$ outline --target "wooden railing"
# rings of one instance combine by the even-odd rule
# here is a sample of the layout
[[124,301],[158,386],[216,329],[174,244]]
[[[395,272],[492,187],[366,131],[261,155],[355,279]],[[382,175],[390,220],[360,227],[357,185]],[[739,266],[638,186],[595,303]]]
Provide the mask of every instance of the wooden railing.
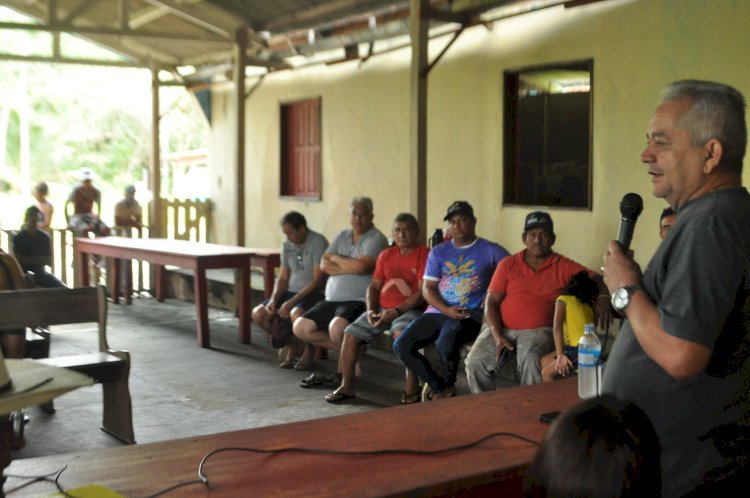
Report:
[[[207,242],[211,219],[211,201],[169,200],[164,199],[163,204],[163,211],[162,218],[165,222],[167,238],[200,242]],[[77,271],[73,248],[74,238],[73,233],[65,228],[56,228],[51,230],[51,236],[53,257],[50,271],[70,287],[75,286],[75,272]],[[150,277],[150,268],[147,263],[132,261],[133,289],[137,292],[151,292]],[[144,227],[140,229],[121,227],[113,227],[113,235],[127,236],[138,238],[149,238],[149,227]],[[12,253],[11,244],[11,239],[17,230],[0,229],[0,246],[6,251]],[[93,280],[105,284],[106,272],[97,267],[89,270],[94,272]]]
[[188,240],[208,242],[208,232],[211,221],[211,201],[184,200],[172,199],[173,200],[164,199],[162,202],[165,226],[167,230],[167,238],[179,240]]

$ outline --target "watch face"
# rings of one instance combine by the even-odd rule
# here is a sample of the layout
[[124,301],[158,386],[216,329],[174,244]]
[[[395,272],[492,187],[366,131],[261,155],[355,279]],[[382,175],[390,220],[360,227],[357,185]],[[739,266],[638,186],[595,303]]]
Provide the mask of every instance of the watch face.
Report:
[[612,300],[612,304],[614,308],[618,310],[622,310],[628,305],[629,301],[629,294],[626,288],[619,288],[613,293]]

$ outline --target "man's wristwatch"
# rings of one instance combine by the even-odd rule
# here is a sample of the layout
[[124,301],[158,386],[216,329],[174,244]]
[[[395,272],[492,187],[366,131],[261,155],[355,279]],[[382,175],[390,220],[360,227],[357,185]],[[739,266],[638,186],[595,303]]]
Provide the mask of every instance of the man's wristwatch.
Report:
[[614,309],[618,311],[624,311],[629,304],[632,296],[639,290],[644,288],[639,284],[632,284],[618,289],[613,292],[611,296],[611,303]]

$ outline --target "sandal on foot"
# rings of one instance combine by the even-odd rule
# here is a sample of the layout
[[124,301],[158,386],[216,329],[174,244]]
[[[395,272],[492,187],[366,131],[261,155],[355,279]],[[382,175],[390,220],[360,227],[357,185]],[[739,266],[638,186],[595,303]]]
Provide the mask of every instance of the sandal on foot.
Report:
[[301,381],[300,387],[305,388],[310,388],[333,384],[340,384],[342,379],[335,374],[332,376],[325,376],[317,373],[313,373]]
[[326,377],[320,374],[316,373],[312,373],[301,381],[300,387],[306,388],[320,386],[326,381]]
[[356,395],[343,393],[338,389],[325,396],[325,400],[329,403],[335,404],[343,402],[351,399],[356,398]]
[[292,359],[293,360],[285,360],[278,364],[279,368],[286,369],[291,369],[295,367],[297,362],[296,361]]
[[421,402],[421,389],[418,387],[416,391],[412,393],[407,393],[406,391],[402,391],[401,398],[401,404],[412,404]]
[[292,368],[296,371],[309,371],[312,367],[312,362],[308,363],[304,363],[300,361],[297,361],[293,366]]

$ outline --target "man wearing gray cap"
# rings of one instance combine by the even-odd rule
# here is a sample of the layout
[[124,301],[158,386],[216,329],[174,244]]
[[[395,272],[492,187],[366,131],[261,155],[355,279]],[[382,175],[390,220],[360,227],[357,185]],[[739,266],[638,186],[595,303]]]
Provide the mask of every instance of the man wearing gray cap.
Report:
[[[489,286],[484,308],[485,323],[466,360],[466,372],[470,390],[475,393],[495,390],[495,373],[503,367],[501,359],[506,355],[505,350],[514,352],[518,370],[513,374],[524,385],[542,382],[540,358],[554,349],[552,330],[555,301],[572,276],[584,270],[598,283],[604,297],[608,297],[601,277],[578,263],[553,251],[552,247],[555,241],[554,225],[551,216],[545,212],[538,211],[527,214],[522,235],[526,248],[500,262],[495,271]],[[597,311],[601,313],[608,308],[608,301],[604,299],[597,303]]]

